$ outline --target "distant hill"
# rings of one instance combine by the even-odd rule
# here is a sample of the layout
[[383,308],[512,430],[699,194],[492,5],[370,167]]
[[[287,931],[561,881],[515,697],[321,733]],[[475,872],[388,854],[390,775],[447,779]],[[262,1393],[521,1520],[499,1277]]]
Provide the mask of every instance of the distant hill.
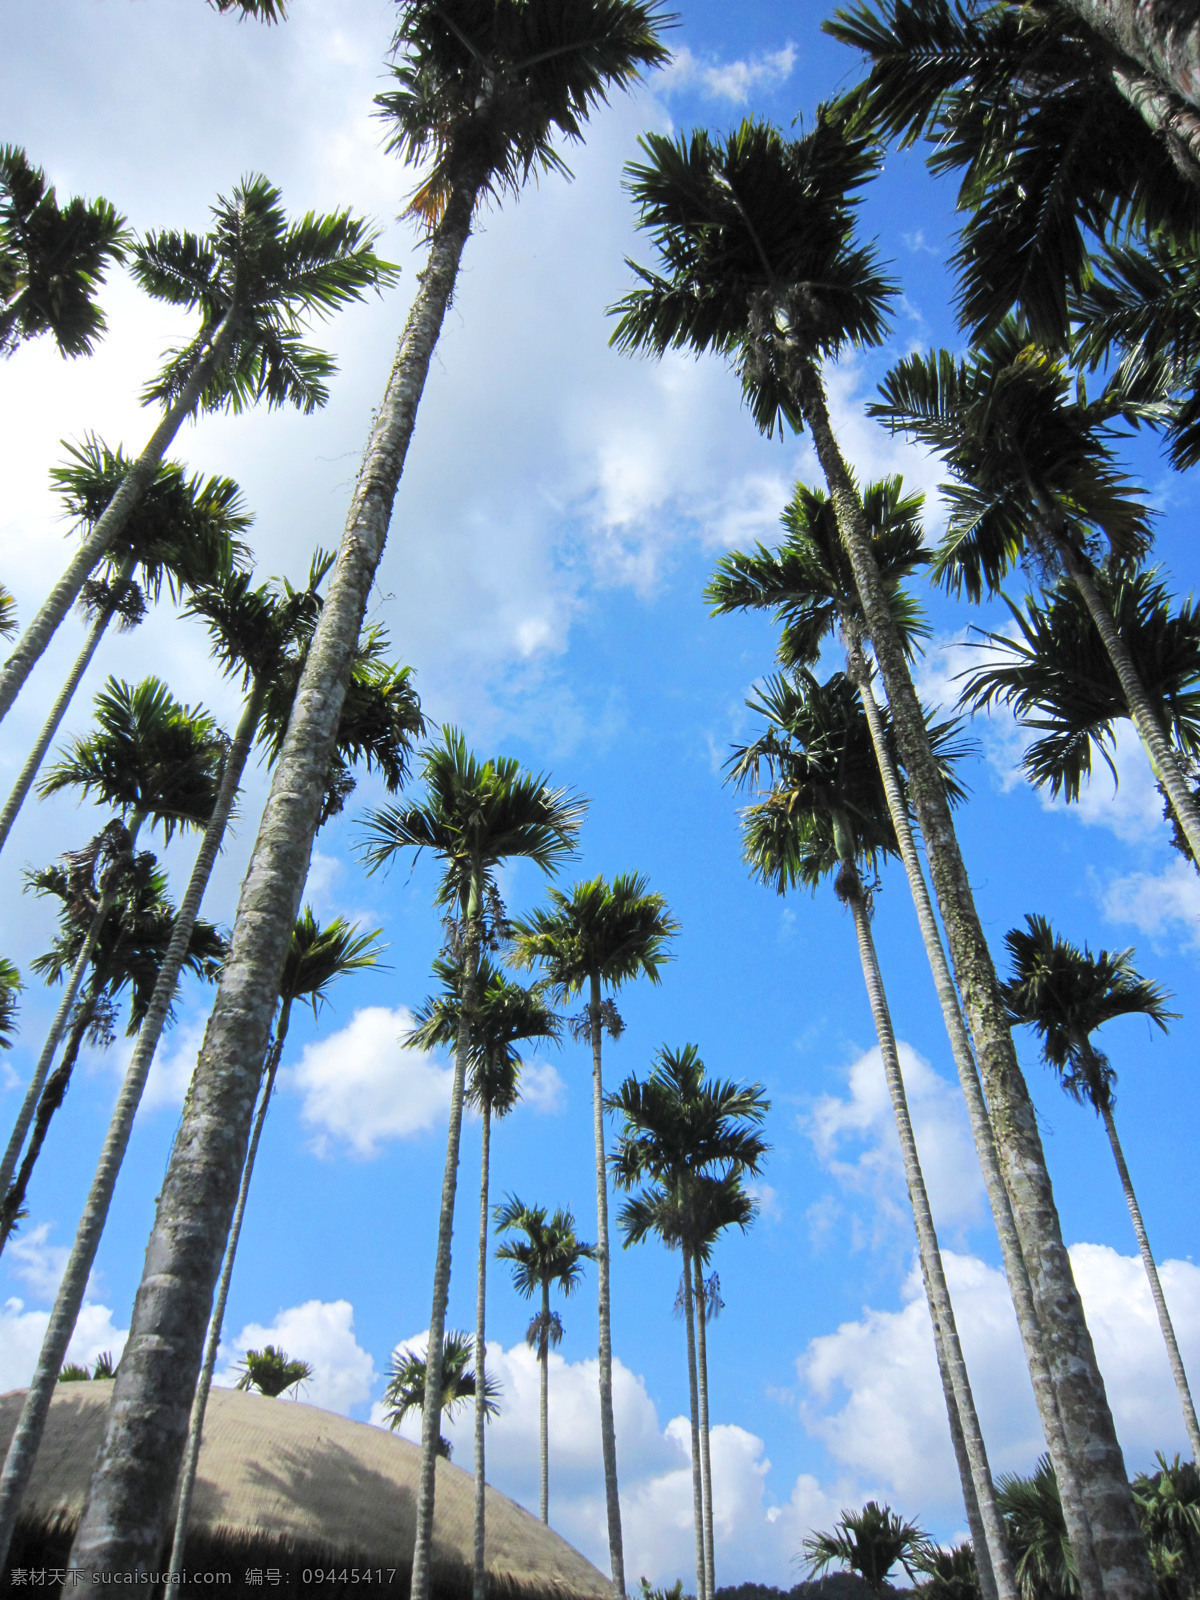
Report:
[[[772,1586],[755,1583],[718,1587],[715,1600],[869,1600],[871,1590],[865,1580],[853,1573],[832,1573],[821,1578],[803,1582],[787,1590]],[[900,1593],[890,1584],[885,1584],[885,1594]]]

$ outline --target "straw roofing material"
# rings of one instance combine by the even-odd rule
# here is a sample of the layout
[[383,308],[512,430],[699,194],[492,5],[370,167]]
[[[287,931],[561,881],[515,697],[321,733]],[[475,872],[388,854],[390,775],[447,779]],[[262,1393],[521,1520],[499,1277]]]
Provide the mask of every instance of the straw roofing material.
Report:
[[[341,1568],[396,1570],[387,1592],[399,1597],[407,1592],[412,1555],[420,1448],[393,1434],[307,1405],[216,1388],[210,1394],[192,1508],[187,1567],[230,1570],[232,1583],[220,1583],[221,1595],[264,1594],[263,1576],[248,1581],[245,1571],[270,1567],[282,1574],[274,1595],[317,1593],[318,1585],[301,1581],[305,1569],[337,1569],[339,1578],[319,1582],[321,1595],[342,1593]],[[9,1566],[63,1567],[80,1517],[112,1390],[112,1383],[93,1381],[58,1385]],[[602,1574],[571,1546],[506,1496],[487,1489],[487,1562],[490,1592],[520,1600],[612,1600],[613,1590]],[[434,1536],[434,1587],[439,1600],[457,1600],[470,1594],[473,1539],[473,1479],[444,1459],[438,1461]],[[0,1397],[0,1450],[6,1450],[24,1400],[24,1391]],[[378,1590],[346,1581],[345,1592],[360,1595]]]

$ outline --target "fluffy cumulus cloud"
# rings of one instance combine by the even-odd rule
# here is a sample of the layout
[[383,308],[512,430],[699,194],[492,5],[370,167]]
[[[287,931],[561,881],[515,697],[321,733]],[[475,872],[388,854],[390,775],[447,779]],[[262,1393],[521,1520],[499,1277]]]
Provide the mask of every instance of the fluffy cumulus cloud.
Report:
[[1175,858],[1159,872],[1140,871],[1112,877],[1101,890],[1101,904],[1108,919],[1117,924],[1131,925],[1155,939],[1179,937],[1192,948],[1200,946],[1200,881],[1192,867],[1181,858]]
[[[69,1254],[68,1248],[50,1242],[51,1224],[44,1222],[13,1238],[4,1250],[4,1267],[9,1277],[18,1281],[37,1306],[31,1308],[23,1296],[10,1296],[0,1309],[0,1393],[27,1385],[33,1373],[49,1321],[48,1307],[55,1297]],[[90,1365],[103,1351],[119,1357],[129,1330],[115,1326],[112,1309],[97,1302],[91,1282],[67,1354],[67,1361]]]
[[271,1324],[248,1323],[234,1339],[222,1343],[220,1355],[225,1364],[213,1382],[231,1388],[238,1380],[237,1366],[249,1348],[261,1350],[267,1343],[283,1349],[290,1357],[308,1362],[313,1370],[301,1393],[308,1404],[353,1416],[367,1405],[377,1376],[372,1356],[358,1344],[354,1331],[353,1306],[346,1300],[327,1302],[314,1300],[280,1311]]
[[369,1007],[356,1011],[346,1027],[306,1046],[297,1065],[283,1076],[287,1085],[302,1096],[301,1120],[313,1130],[312,1147],[321,1155],[342,1147],[363,1160],[375,1157],[384,1142],[415,1137],[432,1129],[442,1118],[449,1103],[451,1072],[434,1055],[412,1048],[405,1041],[415,1023],[407,1008]]
[[667,82],[674,88],[698,84],[706,95],[738,105],[745,103],[755,89],[777,88],[788,80],[795,64],[797,52],[794,44],[790,41],[777,50],[760,53],[747,58],[724,60],[714,57],[699,58],[685,46],[675,51]]

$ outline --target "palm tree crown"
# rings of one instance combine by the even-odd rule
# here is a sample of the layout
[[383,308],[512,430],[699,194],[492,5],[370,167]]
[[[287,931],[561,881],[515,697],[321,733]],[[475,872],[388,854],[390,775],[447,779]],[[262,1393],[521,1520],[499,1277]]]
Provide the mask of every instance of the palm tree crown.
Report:
[[814,1576],[836,1565],[846,1567],[864,1578],[876,1596],[881,1596],[886,1579],[897,1563],[901,1563],[911,1580],[929,1548],[929,1540],[915,1523],[905,1521],[887,1506],[870,1501],[858,1512],[842,1511],[832,1532],[817,1532],[803,1541],[803,1551],[809,1573]]
[[640,975],[660,983],[660,966],[670,958],[669,946],[680,925],[667,912],[665,897],[648,891],[648,880],[641,874],[622,874],[608,883],[602,876],[575,885],[568,894],[551,887],[548,906],[513,924],[512,960],[521,968],[541,964],[550,990],[563,1000],[581,992],[595,972],[604,986],[614,989]]
[[[384,1395],[385,1413],[390,1427],[395,1430],[411,1411],[423,1412],[425,1407],[427,1367],[424,1357],[408,1351],[394,1352]],[[468,1401],[474,1401],[476,1394],[476,1376],[470,1365],[472,1354],[472,1340],[465,1334],[452,1330],[445,1333],[442,1348],[442,1388],[441,1411],[449,1420]],[[498,1398],[501,1391],[498,1381],[484,1374],[483,1408],[488,1417],[499,1414]],[[449,1447],[443,1439],[443,1454],[449,1456]]]

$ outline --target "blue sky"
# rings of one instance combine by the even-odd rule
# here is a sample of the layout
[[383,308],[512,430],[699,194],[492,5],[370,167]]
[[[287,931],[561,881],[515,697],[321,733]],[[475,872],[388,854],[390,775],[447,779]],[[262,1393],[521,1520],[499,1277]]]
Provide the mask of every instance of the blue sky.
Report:
[[[819,35],[822,6],[682,3],[674,67],[596,118],[570,186],[555,177],[482,219],[434,362],[371,611],[413,668],[430,717],[460,724],[480,753],[509,753],[590,797],[577,876],[640,869],[667,898],[683,929],[660,988],[636,987],[618,999],[628,1032],[608,1053],[608,1080],[647,1069],[655,1048],[696,1041],[712,1072],[764,1082],[773,1103],[760,1221],[718,1253],[725,1310],[710,1332],[720,1581],[794,1582],[801,1537],[872,1493],[949,1538],[963,1526],[902,1188],[850,923],[829,892],[782,900],[747,879],[721,760],[751,726],[743,702],[774,648],[766,621],[708,618],[700,593],[719,553],[755,538],[770,540],[795,477],[817,478],[805,440],[762,441],[719,362],[628,360],[609,350],[606,308],[629,284],[623,256],[647,257],[619,182],[639,132],[765,116],[785,125],[853,76],[855,61]],[[300,575],[314,546],[336,543],[370,410],[381,391],[421,255],[395,217],[411,179],[383,152],[371,108],[389,35],[389,0],[294,0],[288,25],[270,30],[215,17],[199,0],[56,0],[53,23],[18,0],[1,0],[0,138],[21,143],[65,193],[107,194],[138,228],[204,225],[211,200],[253,169],[279,183],[291,211],[348,205],[379,220],[401,284],[319,331],[342,369],[324,413],[205,419],[177,441],[189,468],[235,476],[257,518],[252,538],[261,572]],[[398,1043],[440,940],[431,862],[366,881],[355,863],[356,815],[380,796],[367,780],[318,842],[308,894],[320,915],[349,914],[385,931],[388,970],[348,981],[319,1019],[296,1017],[259,1161],[226,1326],[227,1362],[271,1337],[315,1365],[310,1401],[370,1418],[393,1347],[427,1327],[447,1069]],[[960,836],[990,937],[1041,910],[1074,939],[1137,948],[1140,967],[1174,992],[1183,1016],[1166,1039],[1131,1021],[1112,1026],[1106,1044],[1122,1078],[1118,1118],[1192,1373],[1200,1371],[1196,1080],[1189,1024],[1200,932],[1200,887],[1171,849],[1139,750],[1122,740],[1119,791],[1099,780],[1076,808],[1050,807],[1016,775],[1016,730],[1002,718],[977,720]],[[902,879],[888,869],[874,923],[984,1429],[998,1470],[1029,1469],[1040,1444],[935,998]],[[46,483],[60,443],[92,430],[134,448],[149,429],[136,392],[184,323],[115,273],[104,294],[111,334],[91,362],[64,363],[44,344],[23,348],[0,371],[3,576],[27,618],[58,568],[68,533]],[[1027,1038],[1020,1040],[1082,1289],[1131,1467],[1184,1446],[1182,1425],[1103,1130],[1050,1084]],[[647,1246],[615,1255],[613,1274],[618,1430],[630,1571],[668,1582],[690,1570],[684,1333],[671,1312],[678,1263]],[[890,155],[863,219],[903,283],[890,345],[830,375],[835,422],[862,477],[898,470],[933,495],[938,466],[864,419],[875,382],[900,353],[955,338],[947,270],[954,195],[911,154]],[[21,1238],[0,1260],[0,1388],[25,1382],[119,1080],[121,1045],[83,1065],[51,1135]],[[80,1359],[120,1344],[205,1004],[192,989],[140,1118],[74,1352]],[[584,1237],[595,1236],[588,1064],[581,1046],[539,1057],[527,1102],[496,1130],[493,1191],[574,1209]],[[564,1310],[566,1336],[552,1375],[551,1520],[596,1560],[605,1552],[594,1392],[595,1313],[592,1281]],[[103,677],[160,672],[179,696],[235,720],[237,700],[208,664],[203,634],[162,607],[137,632],[109,640],[70,716],[76,732]],[[493,1480],[536,1507],[536,1414],[522,1303],[493,1266],[488,1321],[507,1398],[490,1444]],[[20,893],[20,872],[96,831],[97,813],[62,800],[28,809],[1,863],[6,954],[23,964],[47,943],[47,908]],[[1196,583],[1194,481],[1169,474],[1151,441],[1130,457],[1160,513],[1158,552],[1180,596]],[[936,635],[921,674],[927,694],[947,693],[968,629],[1005,615],[925,594]],[[478,1130],[464,1138],[450,1321],[472,1322]],[[9,720],[0,777],[13,771],[81,634],[72,619]],[[23,1038],[0,1068],[0,1113],[11,1119],[53,998],[31,985],[23,998]],[[229,920],[265,787],[257,775],[205,911]],[[532,908],[542,885],[523,867],[503,882],[512,909]],[[178,883],[189,853],[175,843],[166,855]]]

